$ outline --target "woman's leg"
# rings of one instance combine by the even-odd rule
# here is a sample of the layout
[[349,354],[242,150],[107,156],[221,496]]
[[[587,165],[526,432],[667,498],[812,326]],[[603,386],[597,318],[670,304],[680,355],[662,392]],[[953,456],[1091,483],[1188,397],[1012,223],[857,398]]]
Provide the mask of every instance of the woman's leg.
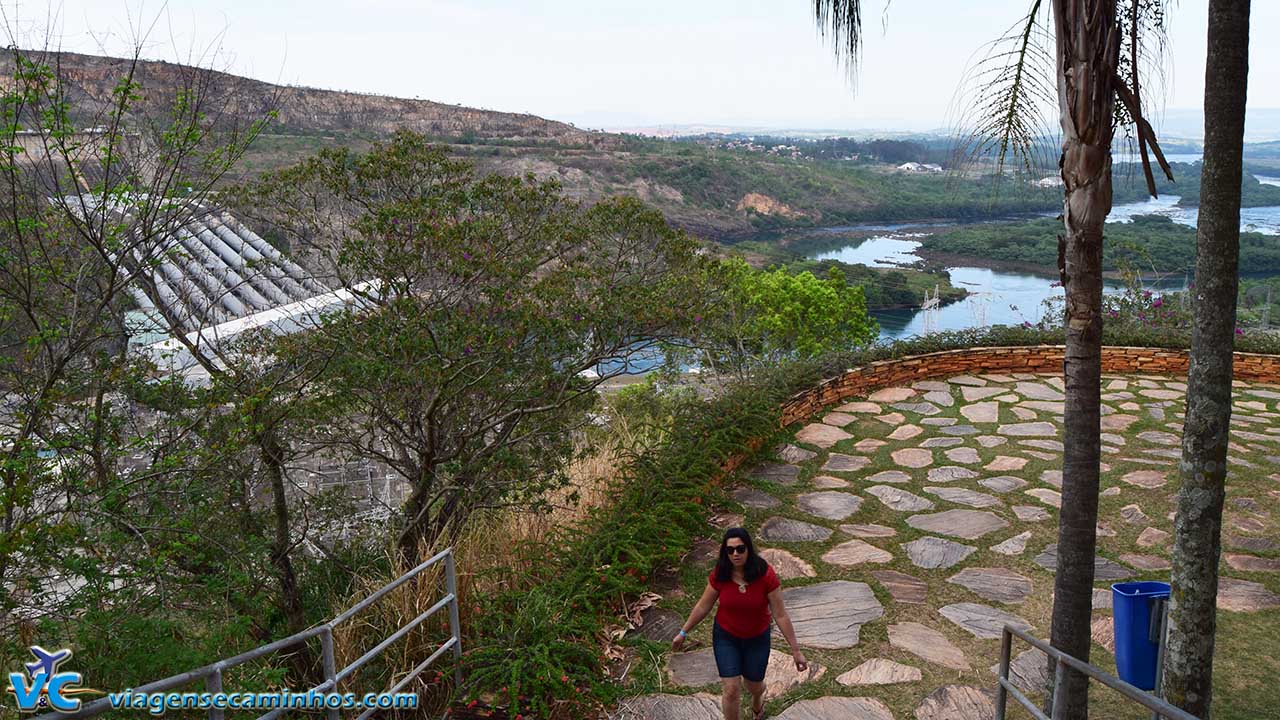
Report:
[[740,720],[740,709],[742,681],[741,677],[722,678],[722,709],[725,720]]
[[771,648],[771,629],[767,629],[761,635],[743,642],[743,653],[741,667],[744,682],[752,697],[752,709],[754,716],[759,716],[763,710],[765,685],[764,681]]
[[739,711],[741,698],[743,649],[741,640],[735,638],[723,630],[717,623],[713,623],[712,639],[714,656],[722,683],[722,709],[725,720],[739,720],[740,715]]
[[759,681],[749,681],[744,679],[744,683],[752,698],[752,710],[753,714],[758,716],[763,710],[764,706],[764,700],[765,684],[763,680]]

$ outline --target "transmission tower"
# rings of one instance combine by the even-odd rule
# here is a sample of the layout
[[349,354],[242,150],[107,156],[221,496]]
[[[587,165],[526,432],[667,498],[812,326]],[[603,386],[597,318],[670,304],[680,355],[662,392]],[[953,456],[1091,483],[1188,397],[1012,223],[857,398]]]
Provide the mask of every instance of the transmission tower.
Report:
[[921,307],[923,312],[923,321],[922,334],[926,335],[938,332],[939,295],[939,285],[935,285],[932,295],[926,289],[924,300]]

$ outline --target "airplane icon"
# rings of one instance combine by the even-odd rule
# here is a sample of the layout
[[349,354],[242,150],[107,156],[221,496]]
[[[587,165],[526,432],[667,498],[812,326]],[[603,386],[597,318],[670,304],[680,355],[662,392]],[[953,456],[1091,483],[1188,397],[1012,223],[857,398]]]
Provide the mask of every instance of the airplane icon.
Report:
[[43,672],[46,678],[52,678],[57,672],[57,667],[63,662],[71,657],[72,651],[68,648],[51,653],[39,646],[31,646],[30,651],[37,658],[37,662],[24,664],[32,680],[39,674]]

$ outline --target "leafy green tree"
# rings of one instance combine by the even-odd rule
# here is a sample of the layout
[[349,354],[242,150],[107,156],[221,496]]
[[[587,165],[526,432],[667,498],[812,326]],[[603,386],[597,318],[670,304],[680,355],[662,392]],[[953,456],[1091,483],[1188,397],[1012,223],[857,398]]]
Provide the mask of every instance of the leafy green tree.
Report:
[[565,484],[564,468],[573,455],[573,432],[586,422],[600,385],[635,368],[631,364],[666,342],[683,342],[694,335],[714,298],[714,263],[691,238],[669,227],[658,213],[631,199],[608,200],[587,209],[563,196],[557,183],[493,175],[477,177],[467,163],[452,160],[417,134],[403,132],[364,155],[328,149],[300,166],[266,177],[247,190],[243,202],[271,221],[296,251],[340,280],[360,300],[300,339],[312,354],[329,359],[318,388],[332,410],[315,428],[324,442],[385,463],[413,486],[402,512],[397,542],[402,560],[412,562],[423,545],[450,538],[471,513],[481,508],[538,507],[548,490]]
[[[255,526],[251,479],[238,474],[239,457],[211,452],[227,432],[215,398],[190,396],[181,386],[149,382],[149,368],[127,353],[126,315],[145,297],[145,279],[178,245],[172,231],[212,201],[213,188],[240,159],[262,124],[227,110],[226,99],[200,69],[183,75],[171,97],[140,102],[144,90],[136,80],[137,56],[123,63],[109,103],[73,105],[55,53],[12,49],[1,60],[11,79],[0,96],[0,403],[0,597],[8,652],[22,651],[15,643],[74,641],[77,647],[95,647],[107,668],[85,668],[102,682],[133,683],[122,671],[167,672],[207,660],[250,635],[272,635],[270,607],[275,604],[259,572],[265,544]],[[182,633],[188,641],[184,648],[156,647],[128,640]],[[185,613],[196,604],[204,608],[198,626]],[[221,537],[211,529],[229,526],[241,531]]]
[[835,351],[846,351],[873,341],[878,335],[878,325],[868,314],[862,287],[848,285],[841,269],[831,266],[825,279],[819,279],[810,272],[791,273],[784,268],[753,270],[741,258],[725,261],[724,269],[727,291],[721,317],[723,338],[720,348],[737,356],[730,363],[751,364],[794,358],[811,358]]

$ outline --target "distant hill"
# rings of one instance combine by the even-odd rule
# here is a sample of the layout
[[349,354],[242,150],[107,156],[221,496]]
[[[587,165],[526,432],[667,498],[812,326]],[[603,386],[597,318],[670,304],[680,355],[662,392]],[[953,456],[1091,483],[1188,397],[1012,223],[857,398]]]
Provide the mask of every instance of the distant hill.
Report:
[[[901,172],[892,165],[867,159],[858,163],[711,147],[692,141],[674,141],[584,130],[533,115],[488,111],[421,100],[280,85],[163,61],[138,61],[135,74],[141,99],[136,104],[137,118],[163,116],[183,88],[197,87],[217,100],[206,107],[210,115],[226,114],[229,118],[261,118],[273,108],[278,114],[227,179],[232,181],[287,167],[331,146],[362,151],[401,128],[420,132],[485,173],[527,174],[560,182],[568,195],[590,202],[614,195],[636,196],[660,210],[671,223],[711,240],[731,243],[760,235],[810,227],[925,219],[975,219],[1059,208],[1058,194],[1011,180],[1000,187],[975,175],[929,177]],[[27,56],[56,69],[63,82],[72,112],[81,127],[94,126],[132,60],[70,53],[31,53]],[[0,82],[14,71],[12,55],[0,52]]]
[[[408,128],[427,135],[492,139],[564,142],[580,145],[608,144],[611,136],[583,131],[567,124],[527,114],[496,112],[421,100],[273,84],[215,71],[160,61],[139,61],[134,75],[142,91],[141,112],[163,110],[181,88],[199,84],[217,97],[231,98],[239,112],[258,117],[274,106],[279,112],[276,132],[358,134],[368,136],[388,136],[399,128]],[[74,111],[87,122],[111,100],[113,90],[133,60],[62,52],[27,51],[28,57],[55,68],[64,81]],[[0,76],[12,77],[14,60],[10,53],[0,53]]]

